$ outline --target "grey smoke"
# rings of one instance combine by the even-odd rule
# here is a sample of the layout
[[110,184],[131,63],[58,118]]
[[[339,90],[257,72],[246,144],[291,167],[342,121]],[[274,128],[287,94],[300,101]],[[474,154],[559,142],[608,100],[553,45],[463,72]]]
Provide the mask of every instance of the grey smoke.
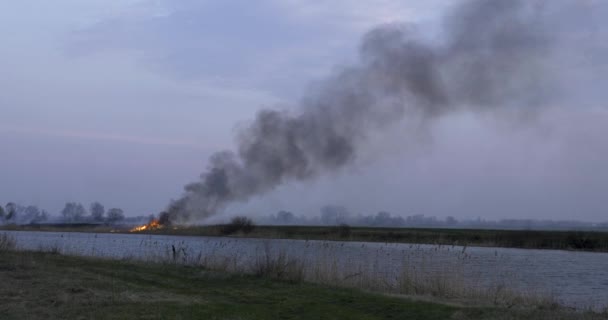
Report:
[[251,125],[238,133],[238,150],[218,152],[211,157],[208,168],[197,181],[186,186],[183,197],[173,202],[161,218],[163,222],[182,223],[199,220],[214,214],[231,202],[242,201],[267,192],[286,182],[310,179],[346,166],[356,159],[361,145],[371,133],[407,117],[428,123],[445,114],[462,111],[534,113],[555,100],[560,75],[552,55],[565,45],[552,31],[563,21],[553,14],[565,4],[561,1],[483,0],[466,2],[447,15],[443,22],[445,29],[440,39],[429,39],[414,26],[393,24],[379,27],[367,33],[362,40],[359,63],[339,70],[309,92],[301,101],[295,111],[261,110]]

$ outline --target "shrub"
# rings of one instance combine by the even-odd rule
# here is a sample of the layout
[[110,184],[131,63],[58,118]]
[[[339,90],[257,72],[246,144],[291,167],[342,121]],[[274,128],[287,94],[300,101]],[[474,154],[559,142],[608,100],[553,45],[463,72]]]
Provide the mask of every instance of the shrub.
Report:
[[573,249],[592,250],[599,246],[599,242],[597,239],[593,239],[584,233],[578,232],[579,233],[570,234],[567,239],[567,243],[569,247]]
[[238,216],[231,219],[230,223],[222,226],[221,231],[222,234],[227,235],[235,233],[240,231],[246,234],[250,233],[255,227],[253,221],[249,218],[242,216]]

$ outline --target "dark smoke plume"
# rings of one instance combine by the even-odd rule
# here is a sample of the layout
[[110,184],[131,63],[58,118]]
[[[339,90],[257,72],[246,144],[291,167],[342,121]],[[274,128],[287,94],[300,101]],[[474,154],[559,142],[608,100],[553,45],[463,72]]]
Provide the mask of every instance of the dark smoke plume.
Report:
[[352,162],[357,156],[360,145],[370,133],[406,117],[418,118],[425,123],[442,115],[463,110],[476,111],[514,109],[528,112],[545,104],[552,85],[547,71],[550,67],[547,57],[556,50],[551,31],[554,26],[549,14],[551,1],[511,0],[466,1],[443,20],[445,28],[442,41],[425,39],[414,27],[402,25],[386,25],[373,30],[364,36],[360,49],[360,62],[337,72],[302,99],[296,112],[261,110],[251,124],[238,135],[238,150],[219,152],[212,156],[207,171],[202,174],[199,181],[186,185],[183,197],[173,202],[161,218],[162,223],[183,223],[199,220],[215,213],[230,202],[246,200],[253,196],[265,193],[288,181],[310,179],[325,173],[337,170]]

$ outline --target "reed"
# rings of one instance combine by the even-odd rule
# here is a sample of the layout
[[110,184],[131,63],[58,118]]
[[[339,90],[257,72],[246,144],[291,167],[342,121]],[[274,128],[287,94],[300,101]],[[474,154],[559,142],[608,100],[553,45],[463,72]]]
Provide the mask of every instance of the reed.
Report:
[[[467,262],[471,256],[466,253],[466,248],[459,252],[449,264],[439,265],[435,257],[437,250],[425,250],[423,259],[418,261],[406,257],[397,273],[391,277],[376,264],[369,266],[354,263],[347,266],[336,257],[339,249],[335,247],[309,259],[291,255],[283,248],[273,248],[266,242],[252,257],[243,257],[220,247],[207,253],[200,251],[193,255],[187,246],[176,246],[167,250],[165,256],[140,257],[140,260],[174,264],[183,264],[199,267],[206,270],[248,275],[297,282],[307,282],[342,288],[353,288],[378,293],[403,295],[441,301],[456,301],[467,304],[501,306],[511,307],[524,306],[551,308],[558,306],[556,300],[549,294],[541,292],[526,292],[509,287],[509,275],[496,275],[501,281],[483,283],[478,275],[467,273]],[[330,247],[329,241],[325,246]]]
[[[441,252],[445,253],[446,247],[439,245],[433,247],[412,245],[411,250],[401,255],[402,262],[388,272],[382,262],[386,257],[390,244],[378,246],[374,256],[370,256],[368,260],[348,260],[340,259],[341,244],[330,241],[316,243],[309,249],[311,254],[290,252],[288,247],[273,246],[271,241],[265,242],[252,252],[240,253],[226,246],[225,242],[210,242],[204,250],[189,247],[185,242],[179,242],[168,245],[150,241],[146,242],[142,241],[139,252],[118,258],[129,261],[140,261],[171,265],[188,265],[211,271],[216,271],[234,274],[245,274],[294,282],[306,282],[341,288],[353,288],[378,293],[403,295],[441,301],[456,301],[460,303],[513,307],[518,306],[540,306],[547,308],[558,305],[550,294],[542,292],[527,292],[511,286],[508,275],[498,274],[494,277],[502,281],[483,281],[480,275],[472,274],[467,266],[471,258],[466,247],[450,249],[453,254],[447,262],[438,258]],[[46,248],[39,248],[39,251],[72,255],[97,256],[96,251],[78,252],[62,250],[56,244]],[[4,234],[0,239],[0,247],[14,247],[14,241]]]
[[14,238],[4,233],[0,235],[0,252],[5,251],[14,250],[16,246],[16,242]]
[[234,273],[249,274],[257,276],[299,282],[308,282],[343,288],[354,288],[378,293],[403,295],[436,299],[443,301],[457,301],[469,304],[476,304],[512,307],[517,306],[527,306],[549,308],[559,306],[551,295],[540,292],[524,292],[509,287],[509,282],[505,275],[496,275],[505,279],[500,282],[482,284],[480,279],[466,273],[466,261],[471,258],[463,251],[453,263],[437,268],[434,264],[432,250],[422,262],[405,261],[402,265],[399,273],[392,279],[376,267],[367,268],[359,264],[346,269],[331,251],[314,259],[305,260],[291,256],[282,249],[274,250],[265,244],[262,252],[257,254],[254,259],[241,259],[237,256],[223,255],[218,252],[207,255],[200,254],[198,258],[189,263],[210,270]]
[[[0,295],[4,299],[0,306],[1,319],[179,319],[335,319],[448,319],[461,320],[486,319],[513,320],[518,319],[595,320],[606,319],[607,314],[562,309],[481,307],[439,303],[391,296],[305,283],[297,283],[265,279],[263,274],[259,277],[208,271],[170,261],[165,264],[93,258],[74,257],[35,252],[10,251],[0,254]],[[194,262],[196,258],[189,254],[188,259]],[[132,256],[124,259],[136,259]]]
[[251,271],[254,275],[262,277],[267,277],[275,279],[286,280],[300,282],[304,279],[305,264],[297,258],[291,258],[286,252],[282,251],[276,253],[272,252],[271,247],[265,244],[264,253],[253,260],[250,265]]

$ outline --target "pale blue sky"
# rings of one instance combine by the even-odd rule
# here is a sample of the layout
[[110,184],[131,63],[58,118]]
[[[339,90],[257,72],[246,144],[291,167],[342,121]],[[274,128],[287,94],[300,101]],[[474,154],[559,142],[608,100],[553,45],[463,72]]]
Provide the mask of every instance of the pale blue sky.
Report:
[[[415,23],[431,35],[437,30],[439,16],[458,1],[436,0],[311,1],[307,0],[205,0],[162,1],[120,0],[22,0],[0,2],[0,147],[0,203],[14,201],[25,204],[36,204],[57,213],[66,201],[89,203],[98,199],[107,206],[123,207],[129,215],[145,215],[158,212],[204,169],[208,155],[216,150],[232,148],[235,129],[246,123],[261,107],[289,108],[309,86],[336,67],[356,60],[359,39],[367,30],[379,24],[393,22]],[[386,209],[394,213],[444,216],[500,218],[506,217],[607,220],[608,170],[603,170],[608,148],[606,139],[608,120],[605,106],[592,99],[590,108],[575,112],[552,112],[533,125],[517,130],[498,120],[459,115],[442,120],[428,135],[411,135],[407,125],[395,127],[375,138],[355,166],[318,181],[287,185],[272,193],[228,210],[256,214],[288,209],[300,214],[316,214],[320,206],[330,203],[346,205],[356,212],[371,213]],[[569,119],[577,119],[586,125],[576,125]]]

